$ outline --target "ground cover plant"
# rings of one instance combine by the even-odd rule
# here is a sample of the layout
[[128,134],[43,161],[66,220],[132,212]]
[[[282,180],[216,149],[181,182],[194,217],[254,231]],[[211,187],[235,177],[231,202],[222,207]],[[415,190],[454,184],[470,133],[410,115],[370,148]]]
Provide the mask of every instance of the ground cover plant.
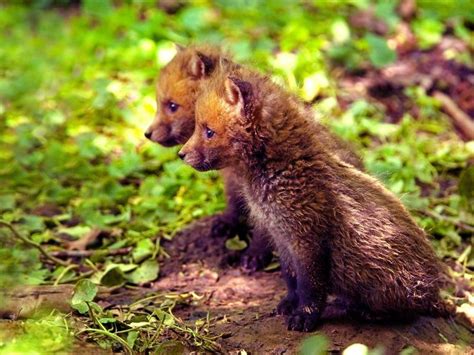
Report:
[[[357,326],[340,335],[338,327],[321,329],[321,334],[302,343],[304,335],[288,335],[284,342],[259,328],[253,328],[254,334],[241,335],[245,326],[273,326],[284,321],[268,317],[274,304],[266,302],[281,293],[277,257],[267,271],[245,276],[232,260],[246,244],[237,238],[206,244],[205,233],[189,232],[194,222],[204,232],[206,217],[224,209],[222,185],[216,173],[197,173],[177,159],[177,149],[164,148],[146,141],[142,134],[155,113],[154,82],[159,70],[175,55],[175,44],[212,43],[226,47],[237,60],[271,74],[273,78],[313,107],[318,117],[337,134],[350,141],[363,158],[367,170],[398,195],[428,233],[438,255],[449,265],[452,284],[445,296],[468,313],[472,312],[474,211],[474,147],[473,46],[474,7],[470,1],[437,2],[427,1],[342,1],[338,2],[284,1],[218,1],[174,2],[85,0],[81,1],[4,1],[0,6],[0,229],[0,353],[70,351],[87,346],[129,353],[201,351],[263,351],[300,348],[303,354],[343,349],[356,341],[393,350],[446,350],[440,344],[463,348],[471,341],[462,320],[449,326],[434,324],[436,342],[394,327],[404,341],[386,342],[383,336],[372,339]],[[273,333],[287,334],[281,326]],[[262,347],[252,347],[257,338]],[[269,306],[257,310],[260,302]]]

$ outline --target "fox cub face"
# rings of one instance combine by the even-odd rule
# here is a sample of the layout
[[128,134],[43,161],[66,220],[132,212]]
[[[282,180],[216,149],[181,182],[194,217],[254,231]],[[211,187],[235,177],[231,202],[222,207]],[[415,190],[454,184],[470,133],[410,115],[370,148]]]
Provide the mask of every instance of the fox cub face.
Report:
[[193,132],[195,123],[194,114],[196,97],[199,91],[200,80],[207,78],[213,70],[214,63],[212,59],[193,49],[181,49],[172,60],[162,71],[157,83],[156,95],[157,105],[157,113],[152,123],[144,134],[147,138],[164,146],[169,147],[184,143],[190,138]]
[[251,84],[237,78],[224,76],[221,78],[216,78],[204,91],[198,98],[196,102],[196,122],[194,132],[192,136],[179,152],[179,157],[198,171],[216,170],[237,164],[240,160],[240,141],[250,134],[248,129],[250,125],[248,112],[252,103],[252,89]]

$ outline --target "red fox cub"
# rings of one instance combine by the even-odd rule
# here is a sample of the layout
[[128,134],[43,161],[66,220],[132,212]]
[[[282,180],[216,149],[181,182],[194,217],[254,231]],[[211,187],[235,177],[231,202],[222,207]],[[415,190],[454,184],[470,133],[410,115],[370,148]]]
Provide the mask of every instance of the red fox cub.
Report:
[[198,170],[229,169],[239,175],[242,192],[254,228],[270,236],[272,243],[279,253],[288,287],[288,294],[277,307],[277,311],[286,316],[289,329],[309,332],[316,327],[326,304],[327,293],[331,293],[345,300],[351,311],[371,318],[400,317],[415,314],[442,316],[449,314],[449,307],[440,298],[442,268],[423,230],[419,228],[399,200],[375,179],[343,161],[334,151],[320,125],[314,122],[310,111],[300,102],[266,77],[241,67],[232,71],[218,70],[202,90],[196,104],[194,133],[178,154],[184,161]]
[[[145,133],[146,138],[167,147],[183,144],[191,137],[195,124],[195,101],[202,88],[208,85],[209,79],[213,77],[218,64],[225,71],[230,71],[239,68],[238,64],[233,63],[226,54],[216,48],[208,46],[193,46],[183,49],[179,49],[176,55],[171,61],[161,72],[157,84],[157,98],[158,110],[154,120]],[[228,205],[224,212],[214,218],[210,235],[228,237],[238,234],[246,234],[249,229],[247,218],[248,208],[242,197],[239,172],[236,174],[228,169],[223,169],[223,174]],[[252,241],[242,257],[242,263],[244,267],[252,271],[262,268],[271,261],[272,252],[268,242],[269,238],[254,230]],[[362,169],[362,163],[360,159],[346,144],[336,137],[331,135],[325,128],[321,126],[321,132],[328,145],[332,146],[339,156],[344,160]]]

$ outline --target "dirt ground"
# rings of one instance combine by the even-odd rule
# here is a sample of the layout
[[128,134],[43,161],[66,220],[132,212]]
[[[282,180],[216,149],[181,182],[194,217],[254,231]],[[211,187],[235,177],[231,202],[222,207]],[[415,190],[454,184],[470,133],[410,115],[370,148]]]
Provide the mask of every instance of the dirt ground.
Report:
[[[219,342],[226,353],[237,353],[240,349],[255,354],[292,354],[297,352],[302,340],[311,334],[290,331],[286,329],[284,318],[275,314],[275,308],[280,299],[285,293],[285,287],[278,271],[248,274],[236,266],[228,266],[228,261],[235,259],[233,253],[225,249],[223,240],[208,238],[209,220],[203,220],[190,227],[165,246],[170,258],[164,262],[161,278],[152,287],[157,291],[175,291],[180,292],[193,291],[203,296],[204,301],[195,307],[187,307],[176,310],[176,314],[184,319],[194,319],[202,317],[209,311],[211,316],[219,320],[211,330],[216,334],[226,334]],[[343,319],[326,319],[316,333],[326,335],[331,341],[330,352],[338,353],[353,343],[362,343],[372,348],[382,345],[386,354],[395,354],[411,345],[424,354],[459,354],[474,353],[474,336],[465,328],[450,320],[422,317],[412,323],[398,324],[373,324],[356,322]]]

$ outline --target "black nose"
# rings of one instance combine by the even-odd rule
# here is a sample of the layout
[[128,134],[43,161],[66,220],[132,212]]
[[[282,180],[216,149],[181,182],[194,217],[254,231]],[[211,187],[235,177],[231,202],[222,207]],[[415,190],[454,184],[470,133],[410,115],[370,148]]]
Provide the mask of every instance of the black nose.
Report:
[[144,133],[144,135],[147,139],[151,139],[150,138],[152,134],[152,131],[148,131]]
[[180,151],[179,153],[178,151],[178,156],[181,157],[179,158],[183,160],[185,158],[186,154]]

